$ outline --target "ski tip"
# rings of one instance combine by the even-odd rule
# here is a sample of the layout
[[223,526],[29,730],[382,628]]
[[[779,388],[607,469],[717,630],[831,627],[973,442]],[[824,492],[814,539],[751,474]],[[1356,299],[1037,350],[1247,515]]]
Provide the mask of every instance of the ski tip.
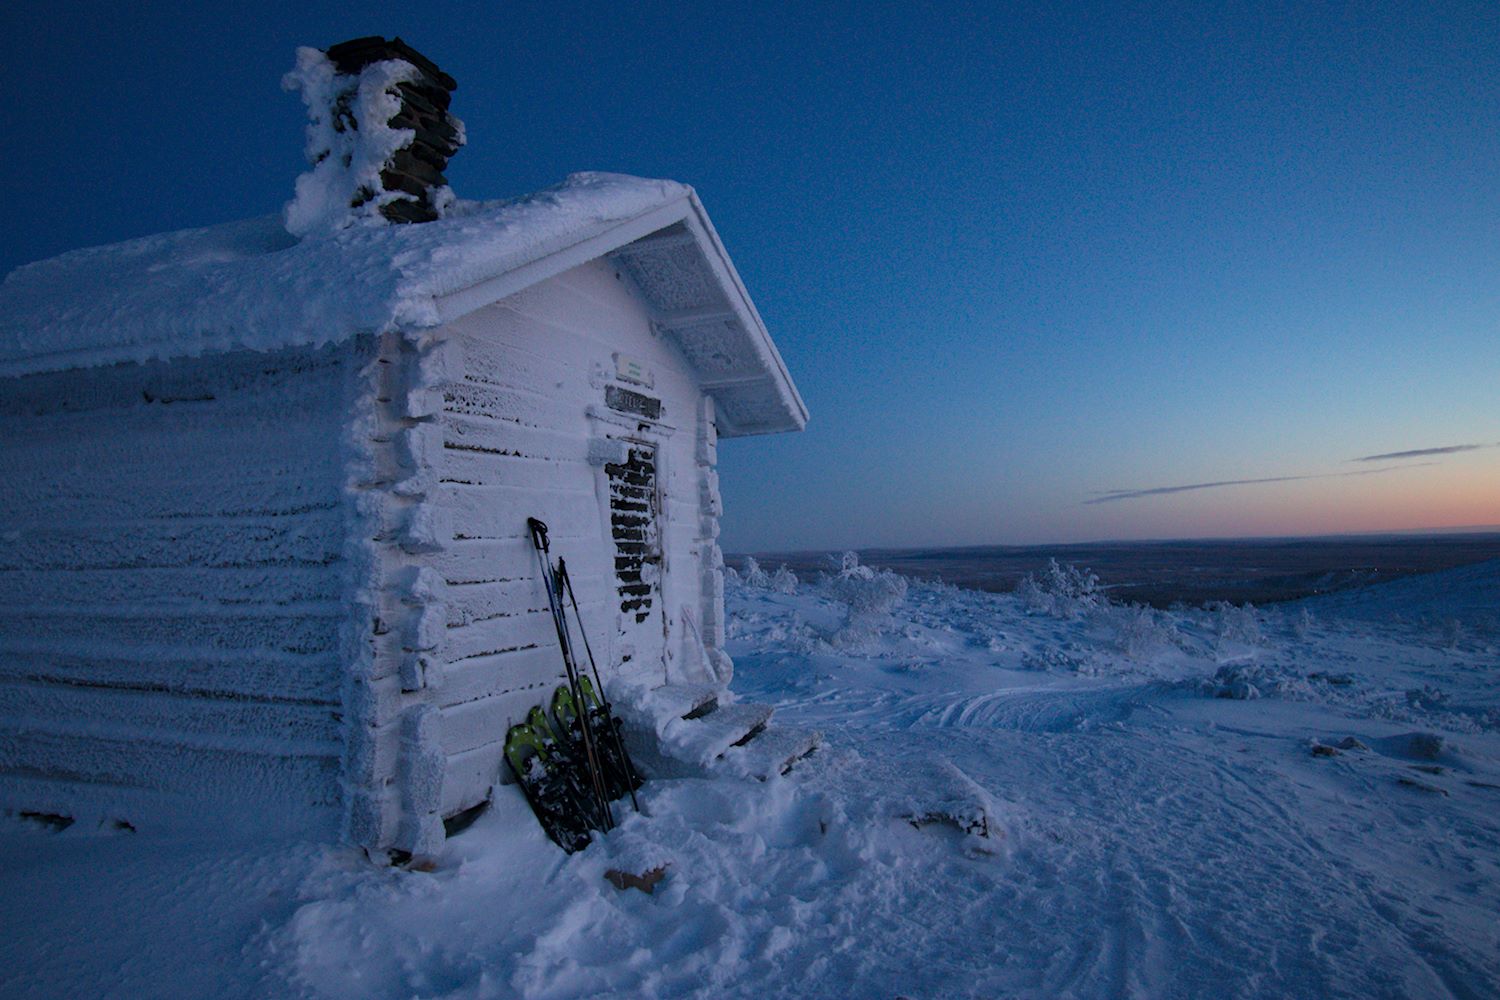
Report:
[[551,723],[542,707],[538,705],[533,707],[528,713],[526,723],[542,741],[550,740],[556,743],[556,734]]
[[572,693],[569,687],[565,684],[559,686],[554,692],[551,703],[553,715],[562,726],[566,727],[576,714]]
[[541,755],[545,752],[542,737],[529,722],[522,722],[511,726],[507,731],[503,753],[513,768],[520,774],[525,774],[527,764],[532,757]]
[[596,708],[600,706],[600,698],[589,678],[585,675],[580,675],[579,680],[580,694],[583,700],[588,704],[590,708]]

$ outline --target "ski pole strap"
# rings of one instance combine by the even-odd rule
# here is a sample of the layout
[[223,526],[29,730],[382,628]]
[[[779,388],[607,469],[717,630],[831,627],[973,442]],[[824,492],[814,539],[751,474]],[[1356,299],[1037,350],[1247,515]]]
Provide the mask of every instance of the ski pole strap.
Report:
[[527,521],[534,546],[542,552],[549,552],[548,527],[543,521],[531,516]]

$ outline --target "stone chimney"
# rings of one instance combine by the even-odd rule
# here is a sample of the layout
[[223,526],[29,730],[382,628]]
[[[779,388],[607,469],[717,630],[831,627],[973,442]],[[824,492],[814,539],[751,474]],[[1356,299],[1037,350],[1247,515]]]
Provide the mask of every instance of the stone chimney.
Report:
[[343,42],[323,50],[299,48],[296,68],[282,80],[285,87],[300,90],[309,115],[306,152],[311,169],[297,179],[296,196],[286,209],[287,229],[300,237],[342,229],[359,222],[423,223],[440,218],[454,199],[443,170],[464,141],[463,123],[448,111],[456,81],[402,40],[372,36]]

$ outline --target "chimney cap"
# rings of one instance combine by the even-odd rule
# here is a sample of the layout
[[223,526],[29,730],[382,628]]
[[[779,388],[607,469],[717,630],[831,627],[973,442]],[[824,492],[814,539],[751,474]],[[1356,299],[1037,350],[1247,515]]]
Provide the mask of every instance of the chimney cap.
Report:
[[371,63],[392,59],[403,60],[415,66],[427,76],[433,83],[450,92],[456,90],[457,84],[453,77],[442,71],[438,66],[399,37],[388,40],[380,36],[366,36],[331,45],[326,51],[327,56],[341,73],[354,75]]

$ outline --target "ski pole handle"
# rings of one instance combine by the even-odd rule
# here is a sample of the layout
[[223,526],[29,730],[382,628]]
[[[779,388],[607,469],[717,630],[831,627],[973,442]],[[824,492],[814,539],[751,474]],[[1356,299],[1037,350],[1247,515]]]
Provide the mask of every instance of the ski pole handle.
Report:
[[545,523],[534,517],[530,517],[527,522],[534,546],[545,553],[549,553],[548,529]]

